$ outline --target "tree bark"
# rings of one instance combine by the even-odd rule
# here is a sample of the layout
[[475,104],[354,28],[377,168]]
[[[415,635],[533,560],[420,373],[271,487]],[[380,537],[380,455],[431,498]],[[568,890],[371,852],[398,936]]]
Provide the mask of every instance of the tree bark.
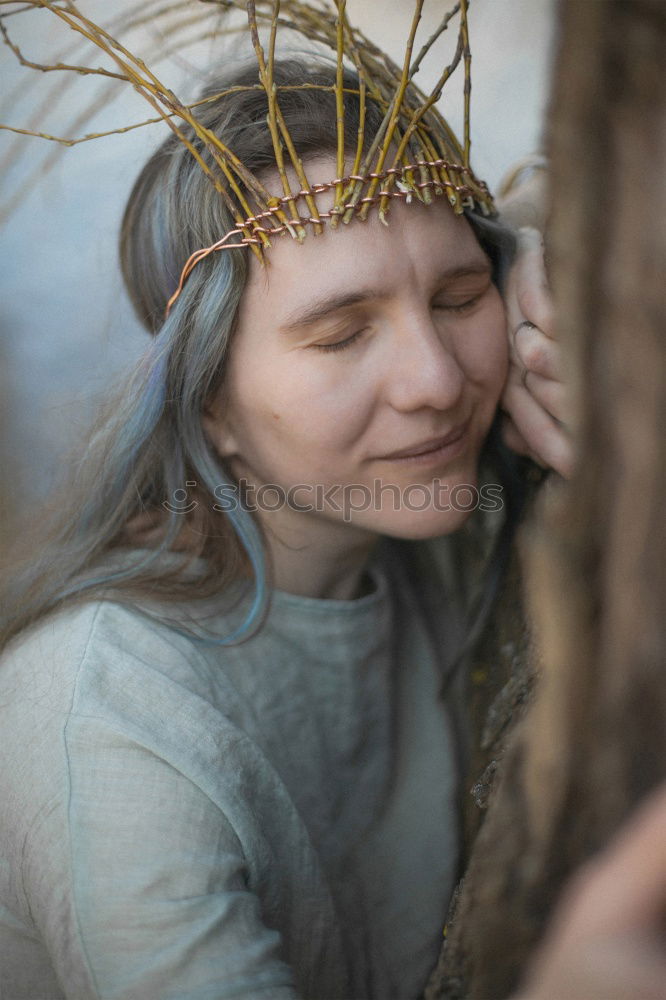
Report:
[[501,778],[475,846],[443,957],[426,993],[428,999],[462,997],[499,1000],[515,990],[526,961],[541,935],[564,882],[573,869],[604,845],[643,796],[666,777],[666,682],[664,674],[666,532],[663,524],[665,408],[663,335],[666,297],[666,4],[661,0],[562,0],[550,133],[553,208],[548,236],[550,273],[556,302],[558,332],[568,356],[576,406],[575,433],[580,456],[575,474],[567,485],[549,484],[541,497],[538,524],[526,537],[525,594],[541,658],[537,697],[503,759]]

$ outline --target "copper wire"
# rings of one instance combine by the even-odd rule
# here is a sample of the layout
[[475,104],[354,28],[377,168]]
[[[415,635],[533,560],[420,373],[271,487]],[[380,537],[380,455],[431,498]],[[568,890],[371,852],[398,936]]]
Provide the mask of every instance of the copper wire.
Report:
[[[421,167],[452,169],[462,173],[470,173],[466,169],[442,159],[428,161],[420,160],[398,167],[388,168],[380,172],[370,172],[363,176],[352,174],[321,183],[277,199],[274,205],[237,223],[237,228],[231,230],[211,246],[197,250],[188,259],[183,268],[178,285],[167,304],[165,319],[180,295],[187,279],[196,265],[211,254],[218,251],[260,245],[261,241],[254,236],[245,236],[237,242],[227,243],[229,239],[249,229],[255,234],[271,236],[282,234],[306,223],[314,225],[350,210],[358,213],[364,205],[373,205],[386,198],[411,200],[415,192],[428,188],[442,188],[472,202],[479,192],[464,184],[458,185],[434,179],[412,184],[405,190],[380,190],[370,197],[365,197],[320,213],[318,219],[311,216],[290,219],[275,226],[265,227],[260,224],[264,221],[279,216],[288,202],[292,202],[329,191],[340,185],[346,186],[351,182],[367,183],[373,180],[383,181],[390,177],[407,173]],[[476,182],[486,195],[488,188],[481,182]]]

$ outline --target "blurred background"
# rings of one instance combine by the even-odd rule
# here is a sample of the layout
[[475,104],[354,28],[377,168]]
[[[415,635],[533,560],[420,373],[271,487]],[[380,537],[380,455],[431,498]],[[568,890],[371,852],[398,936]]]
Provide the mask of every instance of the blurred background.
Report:
[[[101,397],[145,349],[148,337],[134,318],[124,292],[117,262],[117,237],[124,204],[143,161],[167,133],[163,123],[65,148],[37,138],[0,133],[0,498],[5,538],[15,513],[30,510],[65,472],[68,453],[76,449]],[[473,56],[472,162],[478,175],[494,187],[515,161],[541,148],[552,56],[555,0],[470,0],[470,37]],[[0,53],[1,122],[57,135],[76,136],[144,120],[149,115],[145,104],[126,84],[114,88],[112,101],[96,79],[61,73],[40,73],[20,65],[6,44]],[[347,0],[348,17],[399,61],[414,8],[410,0]],[[238,54],[238,39],[226,41],[223,50],[199,41],[159,65],[160,75],[184,101],[193,99],[207,79],[206,70]],[[4,21],[26,58],[47,63],[67,52],[73,36],[46,10],[36,10]],[[79,9],[103,26],[122,23],[136,5],[128,0],[109,5],[108,0],[80,0]],[[440,107],[458,134],[462,131],[462,65],[446,86]],[[134,52],[164,51],[165,40],[153,23],[131,35]],[[448,0],[426,0],[419,44],[425,40],[451,4]],[[442,56],[426,63],[420,78],[422,87],[436,79]],[[92,119],[83,121],[81,114],[96,94],[100,104]],[[46,115],[37,123],[35,107],[47,103]],[[93,56],[90,65],[103,65],[102,53]]]

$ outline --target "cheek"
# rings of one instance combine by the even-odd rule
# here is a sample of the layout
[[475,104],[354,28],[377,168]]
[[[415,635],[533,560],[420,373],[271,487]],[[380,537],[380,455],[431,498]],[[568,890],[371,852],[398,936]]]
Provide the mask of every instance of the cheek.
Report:
[[470,380],[486,390],[489,394],[498,398],[507,376],[508,368],[508,344],[504,306],[498,292],[485,309],[476,316],[458,343],[458,359]]
[[314,446],[322,460],[333,462],[343,449],[350,449],[368,424],[371,392],[363,372],[358,370],[348,371],[336,361],[305,350],[276,351],[259,361],[240,350],[230,366],[228,384],[228,416],[241,452],[246,450],[247,456],[279,450],[282,455],[288,450],[296,460],[301,454],[312,462]]

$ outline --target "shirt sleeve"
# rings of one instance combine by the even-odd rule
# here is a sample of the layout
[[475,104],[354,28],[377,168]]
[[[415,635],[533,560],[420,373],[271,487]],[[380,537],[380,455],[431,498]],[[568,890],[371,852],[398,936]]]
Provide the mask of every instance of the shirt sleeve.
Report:
[[69,787],[61,804],[54,803],[52,814],[64,813],[64,827],[43,817],[32,832],[25,854],[24,878],[33,913],[66,996],[78,1000],[105,998],[116,1000],[219,1000],[232,997],[247,1000],[297,1000],[292,972],[280,956],[281,940],[278,931],[265,925],[258,896],[249,888],[247,860],[242,845],[222,811],[191,779],[164,760],[99,719],[69,717],[65,737]]

